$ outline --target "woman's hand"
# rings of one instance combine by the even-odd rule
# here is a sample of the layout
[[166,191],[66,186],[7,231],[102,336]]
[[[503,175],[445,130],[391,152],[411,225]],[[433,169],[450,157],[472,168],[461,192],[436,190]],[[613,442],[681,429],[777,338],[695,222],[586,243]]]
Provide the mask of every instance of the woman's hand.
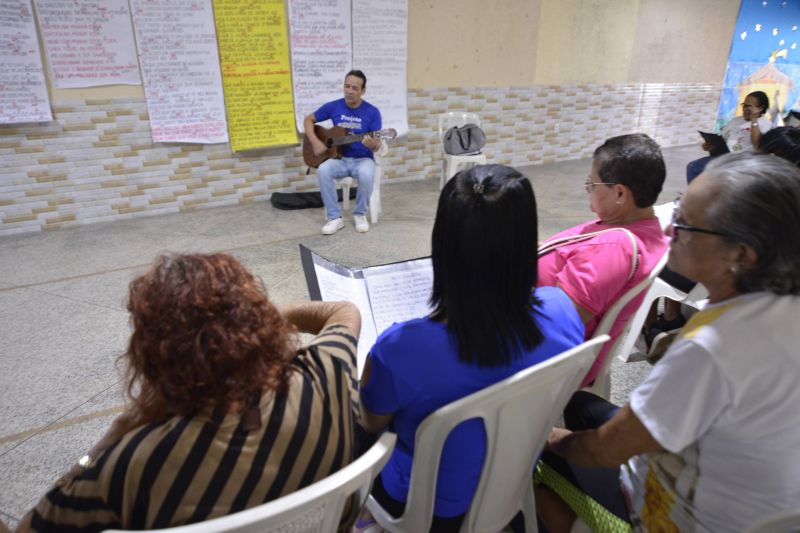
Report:
[[556,427],[552,428],[547,440],[544,450],[547,451],[557,452],[559,445],[564,438],[573,433],[570,430],[562,428]]
[[713,149],[713,145],[712,144],[708,142],[704,142],[701,147],[702,147],[703,150],[709,152]]
[[580,466],[609,468],[618,466],[634,455],[663,451],[661,445],[655,440],[627,403],[615,413],[611,419],[598,428],[573,432],[555,427],[549,436],[547,445],[549,450],[563,457],[568,461]]
[[300,332],[317,334],[326,327],[333,324],[340,324],[349,329],[352,336],[358,338],[361,326],[361,317],[357,307],[350,302],[344,301],[335,302],[325,301],[301,301],[280,306],[279,311],[284,318],[296,326]]
[[[359,392],[359,404],[357,420],[364,430],[370,433],[377,433],[389,425],[393,418],[393,414],[381,415],[373,413],[367,409],[363,403]],[[364,369],[360,381],[359,389],[362,391],[369,381],[371,376],[372,357],[370,354],[366,360]]]

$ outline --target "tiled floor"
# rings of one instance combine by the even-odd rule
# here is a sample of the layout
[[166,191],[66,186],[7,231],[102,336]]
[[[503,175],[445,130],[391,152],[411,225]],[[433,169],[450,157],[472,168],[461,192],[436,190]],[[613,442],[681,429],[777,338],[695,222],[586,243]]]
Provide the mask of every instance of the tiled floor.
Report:
[[[366,235],[354,233],[351,217],[346,217],[346,228],[329,238],[318,233],[323,221],[322,210],[278,211],[266,203],[82,227],[30,236],[0,238],[0,499],[0,519],[13,527],[53,481],[96,441],[125,402],[117,357],[125,351],[129,328],[124,302],[129,281],[163,251],[231,252],[264,280],[273,301],[279,303],[308,298],[297,250],[299,242],[333,260],[357,267],[429,255],[429,239],[438,193],[438,179],[383,185],[384,214]],[[591,217],[582,183],[589,172],[590,161],[585,159],[520,169],[532,179],[539,207],[541,239]],[[697,146],[664,150],[668,165],[668,182],[658,202],[670,202],[683,187],[685,162],[702,155]],[[619,403],[648,370],[646,363],[614,366],[614,397]]]

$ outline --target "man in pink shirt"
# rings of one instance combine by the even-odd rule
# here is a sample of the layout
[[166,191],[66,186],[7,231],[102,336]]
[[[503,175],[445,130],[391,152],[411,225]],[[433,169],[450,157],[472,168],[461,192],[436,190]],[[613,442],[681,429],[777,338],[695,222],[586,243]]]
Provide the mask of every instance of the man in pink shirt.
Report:
[[[667,250],[668,241],[652,208],[665,181],[666,169],[659,146],[645,134],[628,134],[608,139],[595,150],[590,174],[585,183],[591,209],[599,218],[561,232],[546,241],[554,246],[553,250],[539,257],[537,286],[560,286],[573,301],[586,327],[586,338],[591,337],[603,316],[618,299],[647,276]],[[610,331],[612,340],[603,348],[581,386],[591,384],[597,376],[613,342],[622,332],[628,320],[641,303],[642,295],[629,302],[622,310]],[[581,235],[585,238],[564,239]]]

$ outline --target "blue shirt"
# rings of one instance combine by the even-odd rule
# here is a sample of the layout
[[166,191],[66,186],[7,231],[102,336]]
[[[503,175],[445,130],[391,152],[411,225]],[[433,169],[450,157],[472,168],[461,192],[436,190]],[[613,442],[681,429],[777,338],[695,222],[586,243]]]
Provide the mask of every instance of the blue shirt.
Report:
[[[330,119],[335,126],[339,126],[348,130],[349,134],[362,134],[382,130],[382,121],[380,112],[377,108],[363,99],[357,108],[349,108],[343,98],[324,104],[314,112],[315,121],[320,122]],[[373,158],[373,152],[359,141],[355,143],[341,146],[342,156],[356,158]]]
[[[532,314],[545,339],[540,345],[516,358],[509,366],[481,367],[459,361],[455,340],[448,332],[444,324],[424,318],[393,325],[380,335],[370,353],[371,375],[367,385],[360,390],[361,401],[370,412],[382,415],[393,414],[391,428],[399,437],[393,454],[381,473],[383,484],[388,494],[398,501],[404,502],[408,491],[415,434],[421,421],[438,408],[502,380],[521,370],[559,354],[583,342],[584,328],[573,303],[560,288],[540,287],[534,291],[540,302]],[[446,440],[439,469],[434,514],[440,517],[453,517],[466,513],[477,486],[485,453],[485,432],[482,421],[471,420],[457,426]]]

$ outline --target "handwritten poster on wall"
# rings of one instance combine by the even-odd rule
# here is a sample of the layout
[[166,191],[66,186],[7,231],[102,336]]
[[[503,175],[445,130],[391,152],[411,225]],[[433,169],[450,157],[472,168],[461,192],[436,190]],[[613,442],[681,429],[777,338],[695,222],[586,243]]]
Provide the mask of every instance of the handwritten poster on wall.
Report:
[[127,0],[36,0],[37,14],[53,82],[58,88],[74,88],[116,84],[137,85],[141,84],[129,8]]
[[134,27],[141,66],[153,140],[155,142],[222,143],[228,140],[225,118],[225,112],[211,0],[131,0]]
[[16,123],[50,121],[52,117],[39,46],[36,33],[34,17],[30,0],[0,0],[0,123]]
[[353,0],[352,10],[353,30],[353,67],[364,71],[368,79],[366,99],[381,110],[383,126],[396,129],[399,135],[408,134],[407,107],[407,27],[408,11],[407,0]]
[[322,104],[342,97],[343,77],[352,67],[352,56],[350,0],[289,0],[288,5],[296,125],[298,131],[303,132],[303,118],[313,112]]
[[214,7],[224,90],[232,149],[238,151],[280,145],[297,144],[297,136],[294,126],[294,116],[284,0],[214,0]]

